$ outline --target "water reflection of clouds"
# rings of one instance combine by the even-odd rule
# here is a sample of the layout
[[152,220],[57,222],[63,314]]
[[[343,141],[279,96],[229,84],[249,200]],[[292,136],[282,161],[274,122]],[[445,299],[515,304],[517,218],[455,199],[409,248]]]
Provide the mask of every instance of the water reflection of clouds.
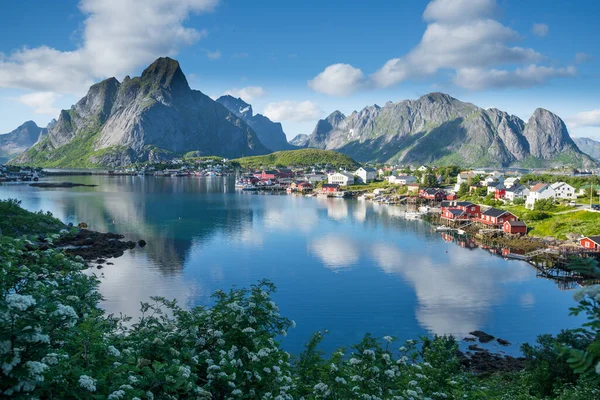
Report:
[[309,244],[309,251],[321,259],[325,267],[334,271],[338,271],[351,268],[356,264],[360,257],[359,244],[349,238],[336,235],[329,235],[312,240]]
[[102,270],[90,269],[88,273],[94,273],[98,276],[102,273],[100,291],[104,298],[102,306],[108,314],[112,313],[116,314],[121,313],[131,316],[139,316],[140,301],[146,302],[150,300],[150,296],[162,296],[168,299],[177,299],[181,306],[188,306],[196,302],[198,298],[206,296],[206,292],[199,282],[186,280],[180,273],[166,275],[150,260],[144,252],[137,252],[131,251],[117,259],[110,259],[115,265],[107,266]]
[[415,254],[401,251],[392,244],[374,244],[371,248],[371,255],[384,272],[400,276],[413,285],[419,304],[415,314],[420,325],[436,334],[446,334],[463,335],[481,327],[491,309],[501,303],[503,294],[502,285],[511,282],[523,281],[529,278],[528,271],[516,263],[508,262],[501,268],[474,263],[469,253],[461,249],[454,249],[448,255],[448,260],[435,259],[433,254]]
[[266,230],[293,231],[300,231],[306,233],[310,233],[316,228],[319,223],[319,218],[317,210],[314,208],[308,208],[292,207],[294,208],[272,209],[266,210],[264,215],[263,222]]

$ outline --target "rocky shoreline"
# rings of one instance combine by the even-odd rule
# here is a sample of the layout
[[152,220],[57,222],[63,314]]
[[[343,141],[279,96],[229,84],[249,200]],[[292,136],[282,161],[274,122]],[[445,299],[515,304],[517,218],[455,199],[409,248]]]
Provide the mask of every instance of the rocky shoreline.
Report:
[[36,241],[27,245],[29,250],[44,250],[52,248],[61,249],[67,254],[74,256],[80,256],[89,264],[94,263],[98,264],[99,269],[104,262],[109,265],[113,263],[107,263],[106,259],[117,258],[123,255],[126,250],[130,250],[138,247],[144,247],[147,243],[143,240],[139,240],[138,242],[122,240],[125,236],[114,233],[102,233],[84,229],[77,228],[77,231],[64,234],[57,239],[53,240],[47,236],[41,234],[37,236]]
[[[515,357],[508,355],[499,353],[495,353],[475,343],[468,345],[466,352],[458,351],[458,357],[463,368],[468,371],[479,374],[502,372],[514,372],[519,371],[525,368],[526,359],[523,357]],[[486,344],[494,341],[503,346],[509,346],[512,344],[506,340],[495,337],[483,331],[472,331],[469,336],[464,338],[463,341],[468,342],[474,342],[478,341],[482,344]]]

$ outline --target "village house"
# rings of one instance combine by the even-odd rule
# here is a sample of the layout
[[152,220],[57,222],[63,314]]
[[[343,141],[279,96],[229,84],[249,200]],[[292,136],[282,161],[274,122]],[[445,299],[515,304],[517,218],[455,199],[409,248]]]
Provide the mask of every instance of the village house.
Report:
[[575,188],[568,184],[564,182],[557,182],[550,185],[550,187],[555,191],[554,197],[561,199],[567,199],[571,200],[576,198],[576,193]]
[[426,166],[424,165],[418,168],[419,173],[420,172],[425,172],[429,170],[430,169]]
[[413,176],[409,175],[405,175],[393,176],[393,175],[388,177],[388,181],[390,184],[394,184],[404,186],[413,183],[414,183],[418,180]]
[[419,197],[420,197],[424,199],[438,201],[442,201],[446,198],[446,194],[443,190],[435,188],[427,188],[419,191]]
[[496,188],[494,194],[495,199],[498,200],[504,199],[504,198],[506,194],[506,186],[505,188],[504,184],[501,183],[496,186]]
[[531,188],[527,196],[525,206],[529,209],[534,209],[535,203],[536,201],[550,198],[554,198],[555,193],[553,189],[551,188],[549,184],[543,183],[538,183]]
[[498,228],[503,226],[504,222],[509,221],[517,221],[518,219],[515,215],[508,211],[498,209],[494,208],[491,208],[481,213],[480,218],[476,219],[476,221],[485,225],[496,227]]
[[[579,191],[579,195],[589,195],[589,189],[593,186],[589,184],[581,187]],[[593,188],[595,195],[600,195],[600,185],[594,185]]]
[[500,185],[504,186],[499,182],[497,182],[493,181],[495,182],[490,182],[486,185],[483,185],[487,187],[487,194],[494,194],[498,186]]
[[374,181],[376,177],[376,171],[374,168],[368,167],[360,167],[360,168],[356,170],[354,174],[358,177],[358,181],[361,183],[368,183]]
[[305,193],[311,192],[313,190],[313,186],[311,183],[304,181],[300,181],[302,182],[293,182],[290,186],[292,189],[298,192]]
[[494,172],[489,173],[487,177],[488,177],[500,182],[504,182],[504,176],[501,172],[497,171],[492,171]]
[[473,171],[462,171],[464,172],[460,172],[457,176],[457,185],[459,185],[459,186],[463,183],[468,183],[468,180],[474,178],[478,175]]
[[346,186],[354,184],[354,175],[350,174],[346,172],[335,172],[337,173],[329,174],[328,177],[328,184],[336,184],[342,186]]
[[464,211],[459,209],[446,209],[442,211],[441,218],[446,220],[453,221],[467,221],[470,219],[468,214]]
[[511,188],[516,185],[520,182],[520,177],[509,177],[505,179],[503,183],[506,188]]
[[581,239],[580,238],[580,243],[581,247],[582,247],[589,250],[600,250],[600,236],[588,236],[590,237],[585,237]]
[[478,218],[480,215],[480,206],[471,202],[465,201],[442,201],[440,205],[442,213],[446,210],[452,210],[450,209],[460,210],[467,214],[469,218]]
[[503,231],[508,234],[525,235],[527,232],[527,225],[522,221],[515,221],[509,220],[504,222],[503,227]]
[[524,185],[516,184],[511,187],[506,189],[505,191],[504,200],[508,201],[513,202],[517,199],[522,198],[526,198],[529,193],[529,189]]
[[311,173],[313,174],[308,174],[304,175],[303,179],[307,182],[308,182],[314,185],[315,184],[319,182],[323,181],[327,179],[326,175],[322,173]]
[[331,184],[327,183],[329,184],[323,184],[321,189],[322,191],[323,192],[328,193],[339,192],[340,190],[340,185],[338,184]]
[[483,186],[494,186],[498,184],[499,182],[494,177],[490,176],[489,176],[485,178],[481,181],[481,182]]

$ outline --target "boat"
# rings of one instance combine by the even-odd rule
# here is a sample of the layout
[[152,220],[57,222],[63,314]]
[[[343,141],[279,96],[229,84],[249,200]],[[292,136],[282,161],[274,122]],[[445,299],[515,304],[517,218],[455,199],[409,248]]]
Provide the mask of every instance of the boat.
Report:
[[436,231],[438,232],[442,232],[449,231],[453,230],[453,229],[447,226],[443,225],[435,228]]
[[250,184],[245,184],[242,188],[242,190],[247,191],[256,191],[260,189],[254,185]]
[[465,235],[466,233],[467,232],[461,229],[458,229],[457,232],[459,235]]

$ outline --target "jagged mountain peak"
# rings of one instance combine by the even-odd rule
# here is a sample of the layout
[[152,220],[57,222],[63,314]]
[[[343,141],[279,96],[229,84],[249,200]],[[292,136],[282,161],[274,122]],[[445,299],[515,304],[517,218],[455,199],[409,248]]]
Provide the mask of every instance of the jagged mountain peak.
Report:
[[253,115],[253,111],[252,106],[244,101],[243,99],[234,97],[230,95],[223,95],[216,100],[217,102],[222,104],[228,109],[232,112],[241,117],[247,118],[251,118]]
[[337,110],[333,112],[328,116],[327,116],[325,120],[330,124],[333,126],[337,125],[339,122],[343,121],[346,117],[341,111]]
[[186,78],[180,66],[179,62],[168,57],[160,57],[144,70],[141,76],[141,82],[155,83],[159,86],[166,89],[182,90],[190,90],[190,88]]
[[445,93],[439,92],[432,92],[422,96],[417,100],[420,101],[426,101],[431,102],[446,103],[450,103],[456,101],[460,101]]

